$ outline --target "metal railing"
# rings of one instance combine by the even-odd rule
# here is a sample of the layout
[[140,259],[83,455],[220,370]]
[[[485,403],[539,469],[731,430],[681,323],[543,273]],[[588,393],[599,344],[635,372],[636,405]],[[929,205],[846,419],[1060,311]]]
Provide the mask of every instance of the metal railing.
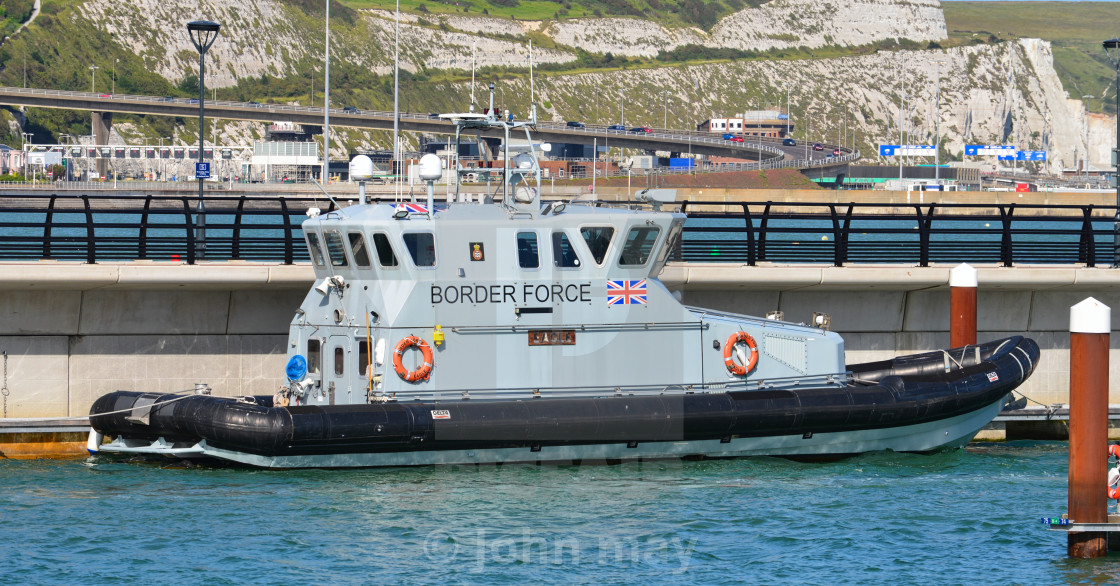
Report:
[[[687,216],[681,237],[674,244],[670,260],[694,263],[721,262],[753,266],[765,263],[811,263],[835,265],[890,263],[920,266],[963,262],[1009,266],[1036,264],[1110,266],[1119,259],[1114,246],[1114,206],[1077,205],[913,204],[904,205],[748,202],[744,203],[683,203],[680,208]],[[25,194],[0,197],[0,260],[72,260],[90,263],[144,259],[195,263],[195,196],[160,195],[156,196]],[[207,195],[205,259],[218,261],[238,259],[289,264],[309,260],[300,227],[309,206],[328,212],[335,207],[329,199],[267,196],[238,197]],[[354,201],[335,197],[344,206]]]
[[670,259],[687,262],[733,262],[753,266],[763,263],[826,263],[837,267],[852,264],[898,263],[924,267],[936,263],[957,263],[994,264],[1007,267],[1026,264],[1082,265],[1087,267],[1114,265],[1118,257],[1114,237],[1120,226],[1114,222],[1116,207],[1088,205],[911,204],[888,207],[881,204],[765,203],[737,203],[717,204],[685,202],[682,207],[688,218]]

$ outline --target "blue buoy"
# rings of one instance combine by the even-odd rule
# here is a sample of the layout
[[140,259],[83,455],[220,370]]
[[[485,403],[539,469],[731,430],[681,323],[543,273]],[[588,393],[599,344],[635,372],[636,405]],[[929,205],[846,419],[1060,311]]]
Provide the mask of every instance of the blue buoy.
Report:
[[302,379],[307,373],[307,360],[301,355],[294,355],[287,364],[286,371],[287,378],[291,381],[297,381]]

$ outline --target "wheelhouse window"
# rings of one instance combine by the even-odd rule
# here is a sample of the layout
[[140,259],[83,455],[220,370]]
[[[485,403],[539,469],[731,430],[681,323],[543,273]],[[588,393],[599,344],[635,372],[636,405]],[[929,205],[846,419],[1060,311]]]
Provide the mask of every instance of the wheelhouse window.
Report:
[[365,239],[360,233],[355,232],[351,232],[347,234],[351,251],[355,263],[358,268],[370,268],[371,264]]
[[627,235],[619,261],[619,266],[640,266],[646,264],[649,258],[660,231],[658,227],[641,226],[632,228]]
[[369,344],[367,340],[359,341],[357,357],[357,372],[364,373],[364,376],[369,376],[368,370],[370,366]]
[[671,227],[665,242],[657,257],[656,262],[663,264],[667,261],[669,254],[678,247],[683,226],[680,224],[674,225],[676,226]]
[[334,347],[334,375],[340,376],[344,374],[345,354],[343,347]]
[[337,232],[329,231],[325,234],[327,252],[332,266],[339,267],[345,267],[348,265],[341,235]]
[[581,228],[580,232],[596,264],[602,265],[604,261],[613,237],[614,231],[614,227],[604,226],[591,226]]
[[311,258],[315,265],[320,267],[325,265],[324,258],[318,235],[313,232],[311,232],[306,235]]
[[308,373],[313,374],[320,372],[321,354],[321,341],[318,339],[307,339],[307,362]]
[[581,265],[579,259],[570,241],[564,232],[554,232],[552,235],[552,241],[553,261],[555,266],[561,268],[577,268]]
[[434,235],[429,232],[414,232],[404,234],[403,239],[406,247],[415,265],[419,267],[429,267],[434,266],[436,260],[434,242]]
[[535,269],[540,267],[537,236],[535,232],[519,232],[517,235],[517,245],[518,261],[519,267],[525,269],[531,268]]
[[386,234],[382,233],[375,233],[373,236],[374,247],[380,266],[384,268],[397,267],[399,264],[393,248]]

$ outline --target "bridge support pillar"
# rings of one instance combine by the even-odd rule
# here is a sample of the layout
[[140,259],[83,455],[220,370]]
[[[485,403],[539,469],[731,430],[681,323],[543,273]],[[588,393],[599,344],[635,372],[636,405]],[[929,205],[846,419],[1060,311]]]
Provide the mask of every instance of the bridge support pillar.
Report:
[[[104,145],[108,144],[112,123],[112,112],[98,112],[94,111],[92,114],[92,132],[95,145]],[[98,158],[96,163],[97,171],[100,177],[105,177],[108,170],[108,160],[104,158]]]

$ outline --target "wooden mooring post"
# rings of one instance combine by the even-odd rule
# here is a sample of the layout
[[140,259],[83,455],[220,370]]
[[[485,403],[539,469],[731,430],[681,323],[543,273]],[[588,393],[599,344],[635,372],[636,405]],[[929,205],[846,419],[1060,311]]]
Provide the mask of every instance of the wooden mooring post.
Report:
[[[1072,524],[1107,523],[1107,481],[1108,435],[1108,368],[1109,336],[1111,329],[1111,311],[1109,307],[1090,297],[1070,308],[1070,384],[1068,514]],[[1068,535],[1068,556],[1076,558],[1096,558],[1107,554],[1106,531],[1071,531]]]

